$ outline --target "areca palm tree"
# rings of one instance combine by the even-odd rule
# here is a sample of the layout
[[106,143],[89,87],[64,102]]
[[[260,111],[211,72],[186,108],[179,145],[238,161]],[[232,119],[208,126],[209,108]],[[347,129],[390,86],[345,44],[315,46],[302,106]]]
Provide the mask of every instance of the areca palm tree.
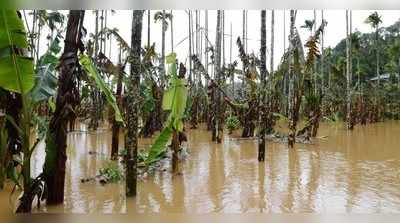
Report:
[[365,21],[365,23],[369,24],[374,30],[375,28],[375,43],[376,61],[376,75],[378,79],[378,86],[380,82],[380,71],[379,62],[380,64],[379,57],[379,45],[378,47],[379,41],[379,26],[382,22],[381,16],[375,11],[375,12],[369,15]]
[[125,145],[127,152],[125,160],[126,160],[126,196],[136,196],[137,168],[137,154],[138,142],[139,106],[138,102],[139,98],[140,76],[141,68],[140,60],[141,56],[141,38],[142,30],[143,10],[134,10],[132,18],[131,47],[132,48],[131,55],[132,58],[131,63],[131,67],[129,79],[127,85],[127,91],[126,95],[127,105],[126,111],[127,129],[125,137]]
[[[263,93],[260,98],[260,107],[263,106],[265,97],[266,77],[266,10],[262,10],[261,13],[261,42],[260,55],[261,65],[260,63],[261,88],[263,91]],[[259,118],[260,130],[259,135],[258,156],[258,161],[261,161],[260,162],[265,160],[265,133],[266,127],[264,123],[265,123],[264,116],[265,109],[261,109],[261,111],[259,114]],[[272,66],[272,61],[271,63],[271,68]]]
[[347,128],[351,130],[353,129],[352,113],[352,109],[351,107],[352,103],[351,101],[351,97],[352,91],[351,93],[352,81],[352,65],[351,52],[352,46],[351,48],[352,43],[351,38],[352,27],[351,22],[352,24],[352,18],[351,11],[347,10],[346,11],[346,36],[347,34],[346,41],[346,67],[347,87],[347,98],[346,103],[347,113],[346,117],[347,121]]
[[299,27],[307,30],[311,33],[309,34],[312,34],[314,27],[315,20],[314,22],[314,20],[310,20],[306,19],[304,22],[304,24]]
[[161,21],[162,25],[162,37],[161,56],[161,61],[160,65],[161,73],[161,78],[162,86],[164,85],[165,79],[165,73],[166,75],[165,68],[165,35],[166,31],[168,28],[168,20],[172,21],[172,14],[170,13],[166,13],[164,9],[163,11],[156,12],[154,16],[154,22]]

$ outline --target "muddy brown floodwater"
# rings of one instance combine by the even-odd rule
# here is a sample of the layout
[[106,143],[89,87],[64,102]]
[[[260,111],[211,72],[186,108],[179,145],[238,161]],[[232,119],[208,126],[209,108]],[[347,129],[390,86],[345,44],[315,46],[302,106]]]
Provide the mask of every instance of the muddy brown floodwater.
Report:
[[[359,212],[364,213],[400,213],[400,121],[390,121],[365,126],[358,126],[352,131],[346,131],[342,125],[332,125],[322,124],[318,138],[313,145],[297,144],[295,149],[288,149],[286,144],[267,142],[265,163],[257,162],[257,140],[242,140],[234,136],[225,136],[223,143],[218,145],[210,142],[210,133],[204,130],[188,130],[188,156],[181,166],[181,175],[172,176],[169,170],[156,172],[138,183],[138,194],[136,198],[125,199],[124,182],[102,186],[96,181],[81,183],[81,178],[94,176],[110,156],[111,134],[106,126],[95,133],[86,132],[85,126],[81,124],[78,131],[69,134],[69,142],[64,205],[36,208],[34,212],[99,213],[149,213],[158,212],[181,213],[203,213],[218,212],[231,213],[254,212],[272,212],[276,213],[287,212],[302,213],[306,212],[331,213]],[[35,153],[32,159],[33,174],[37,175],[41,171],[44,158],[44,145],[42,144]],[[0,192],[0,206],[3,211],[11,211],[9,200],[9,190]],[[142,147],[150,145],[152,140],[147,139],[139,141]]]

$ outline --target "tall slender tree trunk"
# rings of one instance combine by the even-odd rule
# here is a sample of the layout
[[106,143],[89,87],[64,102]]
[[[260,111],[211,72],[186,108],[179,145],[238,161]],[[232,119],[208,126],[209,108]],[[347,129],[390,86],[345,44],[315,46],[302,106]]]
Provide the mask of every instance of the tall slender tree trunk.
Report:
[[151,10],[147,10],[147,46],[150,47],[151,43],[150,44],[151,31],[150,33],[151,29]]
[[[222,32],[222,10],[218,10],[217,13],[216,37],[215,50],[215,78],[218,84],[221,84],[222,79],[221,70],[221,54]],[[214,104],[214,117],[215,129],[214,133],[213,138],[215,138],[217,143],[221,143],[222,141],[223,127],[223,112],[221,101],[222,103],[221,96],[221,92],[216,90],[214,90],[215,99]]]
[[174,52],[174,38],[173,31],[174,33],[173,28],[173,11],[171,10],[170,12],[171,16],[170,23],[171,39],[171,52]]
[[295,92],[295,77],[292,66],[293,62],[293,55],[294,47],[293,43],[295,23],[295,19],[296,15],[295,10],[290,10],[290,24],[289,45],[289,60],[288,58],[289,69],[288,74],[289,72],[289,92],[288,96],[289,100],[288,106],[289,118],[289,125],[288,146],[293,149],[295,143],[296,137],[296,120],[294,109],[295,104],[296,100],[295,98],[296,96],[294,90]]
[[[318,80],[318,76],[316,72],[317,72],[317,64],[315,59],[314,64],[314,70],[313,74],[314,78],[314,85],[315,95],[318,95],[319,89]],[[313,13],[314,17],[313,30],[311,35],[313,35],[316,31],[316,11],[314,8]]]
[[379,46],[379,25],[378,27],[377,25],[375,34],[376,38],[375,44],[376,48],[376,61],[377,59],[376,66],[376,74],[378,78],[378,87],[380,84],[380,78],[381,80],[380,73],[380,68],[379,63],[380,63]]
[[192,83],[193,79],[192,68],[192,60],[190,58],[192,58],[192,31],[191,16],[191,12],[189,9],[188,16],[188,33],[189,49],[189,83]]
[[[232,53],[233,41],[232,24],[231,22],[230,25],[230,41],[229,58],[229,62],[232,66]],[[232,93],[232,97],[235,98],[235,76],[233,72],[231,77]]]
[[346,41],[346,67],[347,87],[347,94],[346,107],[347,113],[346,117],[347,121],[347,129],[352,130],[353,128],[352,112],[351,101],[351,93],[352,95],[351,89],[352,83],[351,85],[352,80],[351,67],[352,67],[351,58],[351,24],[351,11],[347,10],[346,11],[346,32],[347,36]]
[[126,101],[127,99],[126,115],[127,131],[125,137],[125,147],[127,151],[126,159],[126,196],[135,196],[137,192],[136,183],[137,185],[137,154],[138,142],[139,102],[140,77],[141,69],[140,61],[141,57],[141,44],[142,24],[143,10],[133,10],[132,23],[131,41],[132,53],[131,57],[132,57],[130,74],[127,85]]
[[270,55],[271,53],[270,62],[270,74],[273,75],[274,71],[274,32],[275,18],[275,14],[274,10],[271,10],[271,40],[271,44]]
[[[324,30],[321,34],[321,69],[320,74],[322,79],[321,82],[322,93],[324,96],[325,92],[325,77],[324,73],[325,73],[324,69],[325,65],[324,45],[324,41],[325,29]],[[324,10],[321,10],[321,23],[324,23]]]
[[67,144],[67,127],[70,120],[75,118],[74,109],[79,103],[79,92],[77,87],[78,65],[78,47],[82,46],[81,37],[81,30],[83,26],[83,20],[85,11],[81,10],[71,10],[69,16],[65,41],[64,51],[60,59],[58,86],[55,111],[50,121],[48,133],[46,141],[46,154],[44,168],[44,175],[48,191],[47,200],[47,204],[63,204],[64,196],[65,166],[67,158],[66,150]]
[[36,52],[36,57],[37,61],[39,60],[40,56],[40,39],[41,35],[42,25],[40,21],[41,20],[39,15],[38,22],[38,26],[37,37]]
[[166,24],[165,15],[165,10],[163,10],[162,13],[163,14],[162,19],[162,39],[161,56],[161,62],[160,66],[161,70],[161,87],[164,88],[166,75],[165,66],[165,36],[166,30],[167,28],[165,22]]
[[225,12],[226,11],[222,10],[222,23],[221,21],[222,25],[221,25],[222,27],[222,66],[225,66]]
[[[246,10],[243,10],[242,27],[242,36],[243,44],[243,48],[246,49],[246,17]],[[240,91],[240,97],[244,96],[244,92],[245,84],[244,77],[241,82]],[[245,67],[246,66],[242,65],[242,69],[243,75],[245,72]]]
[[[287,94],[288,84],[288,74],[286,71],[283,76],[283,90],[282,95],[283,95],[285,99],[284,106],[284,114],[287,115],[288,115],[289,102],[289,98]],[[283,10],[283,44],[284,54],[286,51],[286,42],[287,38],[286,33],[286,10]]]
[[261,162],[265,160],[265,133],[266,129],[265,122],[265,113],[264,115],[265,110],[263,107],[266,105],[264,104],[266,95],[265,93],[266,87],[266,10],[262,10],[261,13],[261,42],[260,55],[261,65],[260,63],[261,87],[262,93],[259,100],[259,123],[260,127],[259,134],[258,157],[258,161]]

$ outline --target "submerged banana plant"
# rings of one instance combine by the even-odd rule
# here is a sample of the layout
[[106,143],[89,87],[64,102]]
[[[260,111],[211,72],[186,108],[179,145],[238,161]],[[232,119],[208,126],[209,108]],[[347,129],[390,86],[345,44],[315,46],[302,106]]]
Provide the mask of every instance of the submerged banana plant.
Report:
[[170,85],[164,94],[162,106],[164,111],[170,111],[170,113],[164,128],[159,135],[150,149],[149,154],[145,162],[148,165],[158,160],[162,154],[164,154],[166,150],[166,145],[174,133],[178,133],[183,132],[184,125],[183,120],[185,111],[188,92],[186,85],[187,85],[186,80],[180,74],[178,77],[177,72],[176,55],[177,54],[173,53],[166,57],[166,62],[169,66]]

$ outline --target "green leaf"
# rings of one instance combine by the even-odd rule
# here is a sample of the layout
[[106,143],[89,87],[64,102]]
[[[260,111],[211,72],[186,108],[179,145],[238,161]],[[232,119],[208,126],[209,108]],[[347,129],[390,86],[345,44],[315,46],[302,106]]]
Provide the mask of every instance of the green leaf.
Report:
[[1,10],[0,15],[0,49],[3,53],[0,59],[0,87],[1,87],[7,90],[19,93],[26,93],[30,91],[34,85],[34,81],[33,60],[16,54],[14,49],[16,48],[20,50],[28,48],[27,40],[23,24],[16,11],[10,10]]
[[115,98],[112,92],[106,84],[99,74],[97,69],[94,65],[92,61],[87,55],[83,54],[81,54],[79,58],[79,60],[81,64],[89,76],[89,77],[93,78],[95,82],[97,87],[106,95],[106,98],[108,102],[112,107],[114,109],[115,115],[115,120],[119,122],[123,122],[123,120],[122,115],[119,109]]
[[[18,16],[16,11],[14,10],[1,10],[0,17],[0,49],[10,46],[14,46],[18,48],[28,48],[28,47],[25,30],[24,26],[21,19]],[[9,37],[10,35],[11,41],[14,44],[10,44]]]
[[161,132],[160,134],[155,141],[149,151],[149,154],[146,161],[144,162],[148,165],[158,160],[159,157],[166,151],[166,147],[169,140],[173,132],[173,130],[170,126],[166,126]]
[[56,93],[57,83],[57,78],[53,75],[52,71],[51,66],[49,63],[48,65],[41,67],[38,68],[38,70],[36,82],[34,87],[30,93],[32,100],[33,104],[41,101],[48,100],[52,95],[53,97]]
[[48,100],[48,104],[51,111],[51,112],[55,112],[56,106],[54,97],[49,97]]
[[[0,59],[0,87],[13,92],[22,93],[22,92],[26,93],[30,91],[34,85],[34,78],[33,63],[32,59],[15,55],[15,62],[12,56],[5,57]],[[23,84],[21,87],[19,83]]]
[[176,62],[176,53],[172,53],[166,56],[166,63],[168,64],[172,64]]

